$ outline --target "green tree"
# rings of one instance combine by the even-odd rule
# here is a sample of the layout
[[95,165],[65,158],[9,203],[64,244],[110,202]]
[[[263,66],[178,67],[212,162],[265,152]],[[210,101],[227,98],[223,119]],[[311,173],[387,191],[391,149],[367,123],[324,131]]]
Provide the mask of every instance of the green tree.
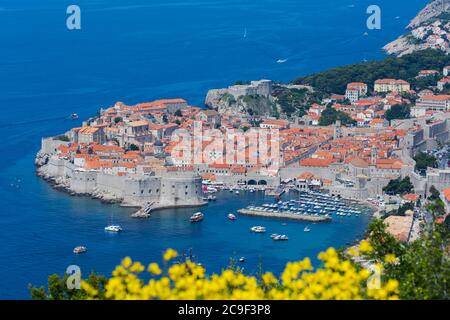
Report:
[[433,184],[430,188],[430,197],[429,195],[428,200],[435,200],[440,199],[440,193]]
[[390,108],[390,109],[386,111],[385,115],[386,119],[390,121],[396,119],[406,119],[410,118],[410,112],[411,110],[409,106],[403,105],[395,105]]
[[397,263],[384,263],[384,269],[382,277],[386,279],[397,279],[400,287],[400,299],[420,300],[437,299],[449,299],[450,266],[450,262],[447,250],[449,244],[448,239],[448,231],[441,226],[436,225],[431,233],[425,233],[417,240],[411,243],[402,243],[397,240],[385,230],[385,224],[380,220],[374,220],[369,227],[369,241],[374,249],[368,256],[371,260],[384,262],[387,254],[394,254],[397,259]]
[[[32,300],[82,300],[88,298],[86,293],[83,289],[75,290],[77,289],[72,290],[68,289],[66,282],[67,282],[68,276],[67,274],[62,277],[56,274],[52,274],[48,278],[47,288],[41,287],[33,287],[30,283],[29,288]],[[107,282],[107,278],[103,276],[93,273],[92,272],[85,281],[93,287],[99,291],[100,297],[104,298],[104,289]]]
[[179,109],[175,111],[174,115],[178,117],[182,117],[182,113],[180,109]]
[[121,117],[116,117],[115,119],[114,117],[114,121],[117,125],[117,123],[123,122],[123,118]]
[[323,111],[319,120],[319,125],[322,126],[327,126],[336,123],[337,120],[340,120],[343,125],[347,126],[356,124],[356,121],[354,120],[347,114],[345,112],[339,111],[331,107],[327,106],[327,108]]
[[426,153],[420,152],[419,153],[415,155],[414,160],[416,161],[416,165],[415,167],[417,171],[421,172],[422,171],[426,171],[427,167],[436,168],[438,167],[438,163],[437,159],[433,156]]
[[128,149],[131,151],[138,151],[140,150],[139,147],[134,144],[130,144]]
[[383,188],[383,192],[387,193],[388,194],[396,194],[403,195],[411,192],[414,190],[414,186],[411,182],[409,177],[402,178],[404,179],[399,178],[392,180],[389,181],[388,185]]

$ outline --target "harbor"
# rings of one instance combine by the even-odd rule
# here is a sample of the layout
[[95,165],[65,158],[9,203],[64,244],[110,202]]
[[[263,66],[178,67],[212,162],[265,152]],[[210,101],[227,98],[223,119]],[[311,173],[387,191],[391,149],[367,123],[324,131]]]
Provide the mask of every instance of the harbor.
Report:
[[300,215],[291,213],[287,211],[269,212],[259,209],[241,209],[237,212],[242,215],[253,216],[257,216],[271,218],[285,219],[289,219],[310,222],[328,222],[332,220],[330,217],[321,216],[307,215]]

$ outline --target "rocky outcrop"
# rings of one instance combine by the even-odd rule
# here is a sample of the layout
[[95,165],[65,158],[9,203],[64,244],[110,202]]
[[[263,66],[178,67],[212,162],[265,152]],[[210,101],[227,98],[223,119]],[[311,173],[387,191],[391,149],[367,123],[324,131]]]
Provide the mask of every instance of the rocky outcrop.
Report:
[[418,45],[411,44],[410,40],[408,36],[401,36],[401,37],[383,47],[383,50],[387,52],[388,54],[393,55],[400,57],[404,55],[412,53],[416,51],[420,48]]
[[[438,43],[439,42],[433,43],[433,41],[438,41],[430,38],[434,36],[430,25],[437,20],[443,21],[442,25],[444,25],[448,22],[448,18],[442,19],[442,14],[450,12],[450,0],[435,0],[426,5],[426,6],[408,25],[409,32],[383,47],[383,48],[388,54],[400,57],[413,52],[430,48],[440,48],[444,51],[447,51],[446,44]],[[442,37],[438,32],[437,38]]]
[[236,98],[227,91],[227,89],[215,89],[209,91],[206,98],[205,103],[209,108],[217,110],[220,114],[248,114],[258,116],[272,116],[275,114],[279,113],[278,108],[274,101],[273,97],[267,97],[259,95],[252,95],[240,96]]
[[431,19],[438,16],[442,13],[450,10],[450,0],[435,0],[427,4],[425,8],[421,10],[417,16],[413,19],[407,27],[409,29],[413,29],[418,27],[425,23]]

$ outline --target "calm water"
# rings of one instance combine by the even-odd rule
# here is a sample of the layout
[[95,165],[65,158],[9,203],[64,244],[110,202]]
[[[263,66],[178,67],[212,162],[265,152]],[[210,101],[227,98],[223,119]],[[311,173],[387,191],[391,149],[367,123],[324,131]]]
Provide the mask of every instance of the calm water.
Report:
[[[363,234],[367,218],[337,220],[331,224],[314,225],[311,233],[303,234],[304,223],[289,222],[285,227],[279,221],[242,217],[233,224],[226,219],[227,213],[259,200],[257,194],[241,195],[225,194],[203,212],[208,216],[202,224],[192,225],[186,220],[194,210],[166,211],[154,214],[149,221],[136,221],[128,218],[130,211],[88,199],[71,197],[52,189],[34,175],[33,160],[42,136],[54,135],[79,124],[63,119],[75,111],[83,118],[94,115],[99,108],[120,101],[132,103],[160,98],[184,97],[195,105],[201,105],[208,88],[225,86],[235,81],[265,78],[287,81],[301,75],[343,64],[382,58],[381,46],[402,33],[406,24],[424,4],[423,0],[396,1],[378,0],[382,10],[382,30],[369,32],[365,37],[366,8],[373,1],[339,0],[308,1],[298,0],[169,0],[122,0],[72,1],[82,7],[82,31],[68,31],[65,27],[67,2],[58,0],[0,1],[0,134],[3,138],[0,147],[0,298],[28,298],[27,283],[44,284],[49,273],[62,273],[69,264],[79,264],[85,273],[94,270],[108,274],[124,255],[147,262],[159,258],[164,248],[171,247],[182,250],[194,247],[194,252],[209,270],[217,271],[228,262],[230,256],[247,256],[246,270],[252,273],[260,258],[265,269],[280,271],[286,261],[316,254],[325,247],[345,245]],[[285,243],[273,243],[267,236],[249,234],[248,227],[259,224],[267,226],[269,231],[287,233],[291,239]],[[102,231],[112,213],[125,230],[121,235],[107,235]],[[86,244],[90,250],[87,255],[76,257],[70,252],[77,244]],[[285,64],[276,64],[277,59],[289,59]]]

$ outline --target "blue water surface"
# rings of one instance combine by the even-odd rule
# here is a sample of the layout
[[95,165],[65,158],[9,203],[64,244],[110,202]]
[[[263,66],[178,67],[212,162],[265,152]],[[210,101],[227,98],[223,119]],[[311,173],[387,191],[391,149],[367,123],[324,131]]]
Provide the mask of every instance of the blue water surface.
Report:
[[[204,209],[207,218],[201,224],[191,225],[187,219],[194,210],[174,210],[155,213],[150,220],[138,221],[129,218],[130,210],[85,198],[73,197],[52,189],[48,184],[35,176],[33,162],[42,137],[58,134],[80,124],[65,119],[72,113],[77,112],[82,119],[95,115],[98,109],[122,100],[129,104],[161,98],[185,98],[193,105],[202,106],[208,88],[227,86],[235,81],[265,78],[287,82],[298,76],[340,65],[383,58],[382,46],[402,34],[407,23],[426,4],[425,0],[377,1],[382,11],[382,30],[366,30],[366,9],[373,1],[359,0],[150,0],[78,0],[72,1],[50,0],[0,0],[0,148],[0,298],[29,298],[27,284],[42,285],[50,273],[63,273],[68,265],[77,263],[85,274],[92,270],[109,274],[122,257],[127,255],[145,262],[159,259],[163,250],[169,246],[182,251],[192,247],[196,256],[209,270],[219,272],[232,256],[247,258],[245,271],[254,272],[260,260],[265,269],[280,272],[286,261],[314,255],[329,246],[343,246],[362,236],[368,221],[367,217],[336,220],[330,224],[314,225],[311,233],[303,233],[304,223],[290,221],[286,227],[277,220],[243,217],[233,223],[225,219],[228,213],[248,204],[266,201],[261,194],[221,194],[217,202]],[[290,235],[290,241],[276,244],[266,236],[248,233],[248,227],[264,224],[272,232],[282,232]],[[82,9],[82,30],[70,31],[66,27],[66,7],[75,3]],[[121,235],[108,235],[102,231],[112,215],[126,229]],[[85,244],[90,249],[86,255],[74,256],[71,249],[78,244]],[[278,59],[288,59],[284,64],[276,63]]]

